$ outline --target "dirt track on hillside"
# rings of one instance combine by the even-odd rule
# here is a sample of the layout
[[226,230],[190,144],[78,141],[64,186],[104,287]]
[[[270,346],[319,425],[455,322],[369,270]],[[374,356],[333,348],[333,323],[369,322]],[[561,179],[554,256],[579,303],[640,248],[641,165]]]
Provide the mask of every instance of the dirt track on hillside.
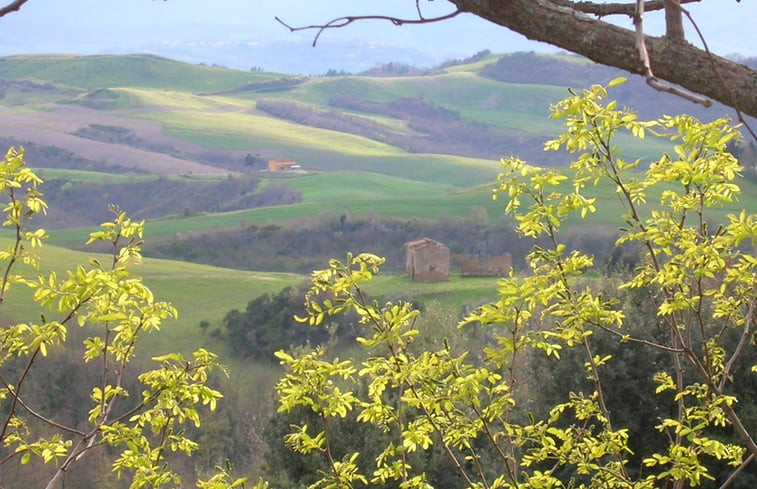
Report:
[[[100,111],[78,106],[66,105],[49,105],[45,111],[31,112],[16,112],[0,106],[0,136],[24,142],[30,141],[36,144],[54,146],[71,152],[83,158],[154,174],[225,174],[238,168],[246,153],[242,151],[211,150],[183,140],[166,136],[160,123],[153,121],[131,118],[125,113]],[[156,152],[124,145],[95,141],[70,134],[75,131],[92,124],[129,128],[139,139],[153,143],[157,146],[171,148],[171,154]]]

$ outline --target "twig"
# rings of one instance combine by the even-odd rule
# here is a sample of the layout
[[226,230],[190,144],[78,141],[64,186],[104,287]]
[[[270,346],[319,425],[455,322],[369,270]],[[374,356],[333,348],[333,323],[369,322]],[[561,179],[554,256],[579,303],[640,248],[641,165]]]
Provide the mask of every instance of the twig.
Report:
[[[46,417],[33,409],[20,397],[15,397],[19,405],[31,415],[49,425],[70,433],[80,436],[85,436],[86,433],[76,429],[61,424],[52,419]],[[1,374],[0,377],[0,382],[7,391],[13,393],[15,396],[15,390]]]
[[[5,269],[0,286],[0,305],[2,305],[5,299],[6,292],[10,286],[9,281],[10,273],[16,262],[21,256],[23,249],[22,225],[19,221],[15,226],[15,241],[13,247],[13,251],[8,261],[8,265]],[[8,190],[8,195],[10,202],[10,207],[16,203],[15,193],[12,187]],[[12,155],[17,156],[17,152]]]
[[747,312],[745,323],[741,337],[737,346],[730,358],[725,364],[721,379],[718,387],[722,391],[724,390],[728,378],[736,362],[741,355],[751,336],[750,324],[751,324],[754,312],[754,301],[752,301]]
[[7,432],[11,422],[15,416],[16,411],[16,407],[19,403],[20,399],[20,392],[22,387],[30,372],[36,358],[40,351],[40,347],[38,346],[31,355],[19,380],[15,388],[11,391],[12,395],[12,401],[10,406],[8,409],[8,414],[4,424],[0,433],[0,440],[5,440]]
[[333,19],[325,24],[296,27],[290,26],[277,16],[274,18],[291,32],[306,30],[318,30],[311,45],[315,47],[322,33],[328,29],[333,29],[342,28],[355,22],[367,20],[377,20],[388,21],[394,25],[399,26],[406,24],[423,24],[439,22],[450,19],[463,12],[459,9],[442,16],[431,18],[427,18],[423,17],[420,11],[420,6],[418,9],[419,19],[404,19],[390,16],[376,15],[354,16],[346,16]]
[[750,454],[750,456],[738,467],[720,487],[719,489],[725,489],[731,485],[731,484],[741,472],[743,472],[746,467],[754,460],[755,456],[754,454]]

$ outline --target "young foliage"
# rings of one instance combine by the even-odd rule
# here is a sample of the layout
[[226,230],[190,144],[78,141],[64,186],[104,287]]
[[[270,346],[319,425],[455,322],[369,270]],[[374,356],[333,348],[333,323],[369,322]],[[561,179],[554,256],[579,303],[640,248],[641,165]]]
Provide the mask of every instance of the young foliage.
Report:
[[[46,487],[58,487],[71,467],[87,457],[92,450],[106,446],[116,455],[112,466],[118,477],[129,473],[132,488],[178,487],[182,482],[166,461],[167,452],[182,452],[190,456],[198,445],[185,435],[184,425],[200,426],[202,405],[213,411],[222,395],[207,384],[210,374],[224,369],[213,354],[201,348],[189,358],[173,353],[152,358],[153,369],[138,373],[132,366],[140,342],[145,335],[159,330],[164,320],[177,317],[177,311],[168,303],[155,300],[151,291],[131,269],[141,258],[143,223],[133,221],[117,208],[112,208],[114,220],[102,224],[100,230],[91,234],[87,243],[104,242],[111,246],[111,257],[106,264],[95,258],[59,277],[56,273],[32,275],[39,263],[35,250],[47,234],[43,230],[27,230],[32,217],[46,208],[39,186],[42,182],[24,163],[24,151],[11,148],[0,165],[0,188],[5,200],[3,227],[14,233],[11,243],[0,255],[5,264],[0,284],[0,306],[11,287],[29,287],[42,311],[39,322],[8,324],[0,328],[0,406],[2,412],[0,438],[0,471],[7,471],[14,463],[27,464],[37,459],[51,467]],[[55,369],[55,365],[43,361],[51,349],[65,345],[69,329],[77,326],[86,331],[81,360],[98,368],[99,380],[91,389],[89,406],[80,406],[85,423],[69,425],[34,405],[39,396],[25,388],[33,370]],[[237,487],[243,484],[243,479],[234,480],[226,470],[199,485],[206,488]],[[17,273],[19,262],[32,266]]]
[[[483,326],[495,340],[481,352],[456,351],[448,342],[433,352],[416,347],[418,335],[435,333],[415,328],[418,312],[405,302],[381,304],[367,300],[362,285],[377,273],[383,259],[367,254],[349,256],[346,264],[332,259],[327,269],[312,273],[312,287],[305,299],[309,315],[301,320],[316,327],[329,316],[354,311],[366,327],[358,342],[366,351],[363,362],[328,360],[324,349],[297,354],[276,353],[287,373],[278,386],[282,412],[305,405],[321,418],[320,426],[296,426],[286,442],[300,453],[326,457],[321,480],[311,487],[347,487],[393,483],[402,488],[427,487],[427,467],[411,465],[410,453],[441,448],[467,488],[677,488],[731,484],[757,455],[755,429],[742,418],[750,399],[737,396],[738,386],[754,382],[755,360],[754,315],[756,258],[748,251],[757,241],[757,220],[745,211],[717,223],[711,209],[738,198],[740,166],[725,146],[739,134],[725,119],[704,123],[688,116],[668,116],[656,121],[639,121],[635,113],[608,100],[607,88],[595,85],[554,105],[552,117],[565,120],[566,132],[545,144],[546,150],[565,150],[577,156],[568,170],[538,168],[514,158],[501,161],[505,165],[493,197],[507,199],[505,212],[514,218],[523,236],[546,239],[548,246],[535,246],[527,258],[528,274],[500,279],[498,301],[476,308],[458,327]],[[609,179],[625,208],[617,243],[638,245],[643,256],[637,269],[616,288],[617,298],[586,276],[595,258],[568,248],[561,242],[559,231],[569,217],[589,218],[597,206],[590,189]],[[609,397],[614,391],[603,380],[618,367],[606,343],[593,341],[598,334],[612,339],[616,348],[644,347],[667,360],[653,365],[633,365],[655,383],[660,405],[671,405],[656,426],[660,442],[641,454],[631,450],[633,432],[616,421]],[[538,389],[539,379],[529,379],[529,367],[540,355],[558,359],[567,354],[581,359],[588,389],[572,392],[537,418],[525,408],[529,388]],[[373,429],[390,440],[369,469],[359,468],[359,451],[334,453],[330,421],[354,412],[367,439]],[[673,151],[652,162],[626,161],[615,141],[622,132],[641,140],[649,135],[670,140]],[[626,318],[636,313],[620,295],[635,290],[642,292],[665,330],[626,327]]]

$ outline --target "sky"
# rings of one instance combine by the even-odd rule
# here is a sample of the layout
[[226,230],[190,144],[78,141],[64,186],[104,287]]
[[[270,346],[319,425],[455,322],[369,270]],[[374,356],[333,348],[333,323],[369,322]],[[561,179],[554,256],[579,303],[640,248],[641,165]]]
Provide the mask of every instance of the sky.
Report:
[[[379,58],[406,53],[408,62],[433,63],[468,56],[485,48],[497,53],[520,51],[555,51],[552,47],[527,40],[520,35],[471,15],[429,25],[397,27],[387,22],[367,21],[324,33],[318,48],[310,48],[315,31],[291,33],[274,19],[277,15],[293,27],[322,23],[343,15],[381,14],[413,18],[416,14],[413,0],[116,0],[30,0],[20,11],[0,18],[0,55],[52,53],[87,54],[156,53],[192,62],[217,63],[235,67],[259,66],[267,70],[296,71],[298,66],[309,69],[339,68],[338,63],[357,63],[356,57],[368,64],[404,60]],[[714,52],[725,55],[757,56],[757,0],[705,0],[687,5]],[[430,17],[451,11],[452,5],[443,0],[422,1],[423,14]],[[662,33],[662,16],[657,13],[647,13],[645,30],[652,35]],[[620,19],[630,27],[630,20]]]

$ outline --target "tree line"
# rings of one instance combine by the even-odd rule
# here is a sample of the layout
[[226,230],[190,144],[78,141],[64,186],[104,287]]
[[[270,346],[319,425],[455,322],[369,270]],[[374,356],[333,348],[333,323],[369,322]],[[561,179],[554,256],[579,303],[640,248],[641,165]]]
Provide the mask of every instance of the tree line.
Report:
[[[445,244],[453,253],[474,255],[483,259],[511,253],[516,270],[523,270],[525,259],[530,250],[530,242],[520,237],[509,220],[492,225],[473,218],[450,221],[435,221],[370,218],[351,218],[344,214],[315,219],[290,225],[253,225],[243,229],[223,230],[213,233],[188,235],[165,242],[151,244],[146,247],[145,254],[152,257],[175,259],[232,268],[271,271],[282,271],[306,274],[330,259],[350,251],[366,250],[386,258],[385,270],[394,273],[404,273],[405,261],[405,243],[421,237],[429,237]],[[612,247],[617,235],[613,230],[591,227],[566,235],[566,240],[575,247],[598,256],[598,269],[633,266],[636,258],[631,250]]]

